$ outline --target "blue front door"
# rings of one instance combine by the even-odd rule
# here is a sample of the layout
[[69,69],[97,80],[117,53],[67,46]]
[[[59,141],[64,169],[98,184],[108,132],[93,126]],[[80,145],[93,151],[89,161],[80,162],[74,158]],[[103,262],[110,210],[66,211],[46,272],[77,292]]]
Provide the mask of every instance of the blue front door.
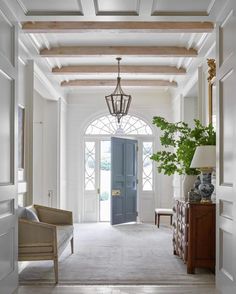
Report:
[[112,225],[129,222],[136,221],[137,213],[137,141],[128,139],[118,138],[112,138],[111,141],[111,208],[111,223]]

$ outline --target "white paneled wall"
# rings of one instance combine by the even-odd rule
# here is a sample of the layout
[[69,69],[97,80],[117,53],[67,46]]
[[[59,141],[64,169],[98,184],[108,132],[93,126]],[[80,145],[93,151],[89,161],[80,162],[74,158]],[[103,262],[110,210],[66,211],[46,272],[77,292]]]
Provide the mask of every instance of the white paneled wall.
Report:
[[[204,124],[208,124],[209,119],[208,116],[208,84],[207,77],[208,75],[207,58],[214,58],[215,54],[215,47],[207,54],[210,54],[205,59],[202,64],[198,69],[197,76],[197,80],[194,74],[187,84],[180,90],[178,95],[173,98],[172,102],[173,122],[184,121],[189,124],[190,128],[194,126],[193,119],[198,119]],[[182,193],[183,177],[175,174],[173,178],[173,188],[174,198],[182,198]],[[188,94],[191,93],[191,95]]]
[[19,195],[20,204],[26,205],[32,202],[32,168],[33,134],[33,93],[34,81],[33,76],[34,66],[33,61],[24,62],[21,58],[19,64],[19,87],[18,85],[19,93],[19,103],[25,110],[25,128],[24,132],[25,138],[25,165],[22,179],[20,179],[22,187],[23,185],[25,188],[24,190],[20,189],[19,193],[22,195]]
[[66,192],[66,147],[67,141],[66,137],[67,129],[66,105],[65,101],[61,99],[57,100],[52,95],[52,100],[46,99],[42,93],[47,93],[47,99],[50,94],[47,90],[47,86],[42,84],[41,87],[36,86],[41,92],[35,90],[35,84],[36,80],[34,75],[35,69],[33,60],[24,60],[20,58],[19,67],[19,104],[25,108],[25,176],[24,181],[27,194],[24,204],[27,205],[35,203],[57,207],[66,208]]
[[[67,153],[68,162],[67,163],[67,200],[68,208],[73,210],[76,220],[81,221],[84,219],[83,212],[84,201],[83,196],[83,137],[85,128],[87,124],[100,115],[108,114],[108,112],[104,97],[108,90],[102,91],[101,90],[96,93],[92,93],[86,92],[78,94],[71,94],[68,98],[67,112],[68,122]],[[153,116],[162,116],[168,119],[172,119],[171,99],[167,91],[158,91],[154,92],[148,91],[129,91],[133,98],[130,110],[130,114],[135,114],[151,123]],[[154,208],[158,206],[167,207],[171,207],[173,194],[172,191],[172,178],[157,174],[155,169],[155,191],[151,197],[146,197],[146,195],[140,195],[141,219],[144,221],[153,221]],[[157,130],[155,136],[155,150],[160,149]]]
[[59,163],[58,158],[59,146],[58,141],[59,143],[59,130],[59,119],[58,102],[44,99],[38,92],[34,91],[34,106],[33,137],[33,202],[39,204],[57,207],[58,205],[58,177]]
[[67,104],[63,99],[59,99],[59,143],[60,141],[59,150],[59,180],[60,178],[59,184],[60,188],[58,193],[59,195],[59,202],[58,206],[63,209],[67,209],[67,156]]
[[194,126],[194,119],[197,119],[198,117],[198,101],[197,96],[193,97],[184,97],[183,113],[183,118],[184,122],[186,122],[192,129]]
[[[182,120],[183,110],[183,104],[182,106],[183,99],[182,95],[178,95],[173,99],[172,100],[173,122],[177,122]],[[172,182],[173,188],[173,198],[176,199],[180,198],[181,197],[182,189],[182,176],[175,174],[173,177],[173,184]]]

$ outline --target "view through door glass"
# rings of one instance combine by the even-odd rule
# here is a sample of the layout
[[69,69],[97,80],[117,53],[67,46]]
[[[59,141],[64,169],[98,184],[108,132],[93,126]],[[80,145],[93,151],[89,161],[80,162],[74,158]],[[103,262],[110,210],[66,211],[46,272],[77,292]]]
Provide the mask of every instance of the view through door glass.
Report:
[[100,217],[100,221],[105,221],[109,222],[110,220],[110,208],[111,178],[111,142],[109,141],[101,141],[100,152],[100,203],[100,207],[99,205],[100,211],[99,213]]

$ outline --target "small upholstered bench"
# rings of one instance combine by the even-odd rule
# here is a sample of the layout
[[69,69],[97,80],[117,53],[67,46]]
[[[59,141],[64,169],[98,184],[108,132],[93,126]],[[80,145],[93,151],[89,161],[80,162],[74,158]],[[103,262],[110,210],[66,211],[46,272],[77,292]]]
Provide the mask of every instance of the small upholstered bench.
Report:
[[156,208],[155,211],[155,226],[156,224],[159,229],[160,221],[160,216],[170,216],[170,223],[172,226],[173,211],[172,209],[160,208]]
[[58,261],[59,257],[69,243],[71,244],[71,253],[73,253],[73,219],[72,212],[70,211],[53,208],[39,205],[33,205],[27,208],[23,207],[18,209],[19,222],[18,253],[18,260],[21,261],[54,260],[55,282],[58,283]]

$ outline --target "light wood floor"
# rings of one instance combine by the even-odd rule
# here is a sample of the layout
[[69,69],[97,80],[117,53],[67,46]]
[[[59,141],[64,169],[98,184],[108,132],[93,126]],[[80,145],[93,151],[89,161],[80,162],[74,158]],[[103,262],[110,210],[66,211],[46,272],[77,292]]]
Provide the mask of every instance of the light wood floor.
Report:
[[34,292],[38,294],[155,294],[207,294],[220,294],[215,288],[214,286],[181,286],[176,286],[54,286],[56,287],[50,286],[20,286],[15,294],[33,294]]

